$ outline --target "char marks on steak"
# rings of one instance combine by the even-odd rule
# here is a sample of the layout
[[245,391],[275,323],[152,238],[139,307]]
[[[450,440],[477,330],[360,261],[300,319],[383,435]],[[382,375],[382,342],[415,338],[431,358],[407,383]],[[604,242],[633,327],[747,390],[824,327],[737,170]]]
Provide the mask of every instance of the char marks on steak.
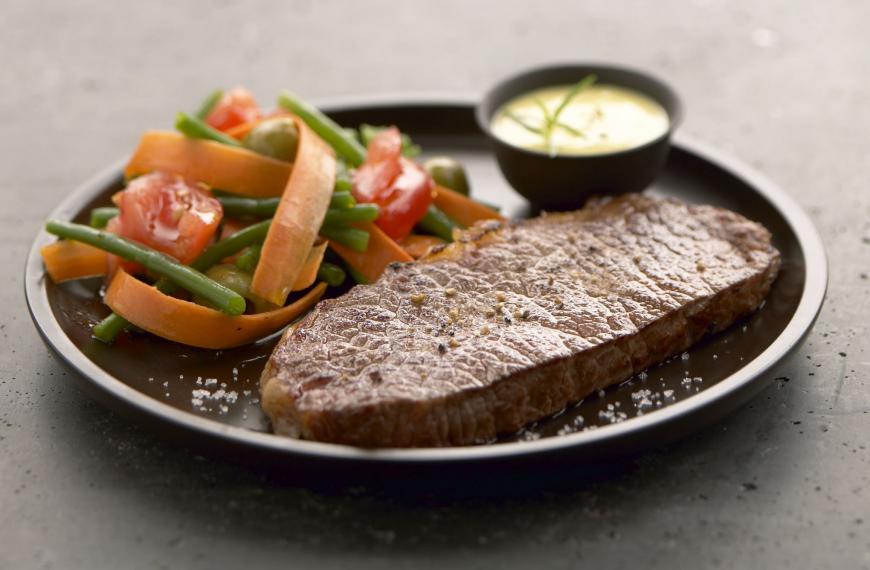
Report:
[[634,194],[594,203],[576,212],[553,214],[517,222],[487,222],[466,231],[458,241],[416,263],[391,266],[375,284],[358,286],[343,296],[321,302],[303,321],[286,333],[267,364],[261,380],[262,404],[277,433],[307,439],[371,447],[406,447],[464,445],[485,442],[554,413],[597,390],[623,380],[691,346],[704,335],[724,329],[739,318],[755,311],[769,290],[779,268],[779,256],[765,227],[718,207],[689,205],[676,200]]

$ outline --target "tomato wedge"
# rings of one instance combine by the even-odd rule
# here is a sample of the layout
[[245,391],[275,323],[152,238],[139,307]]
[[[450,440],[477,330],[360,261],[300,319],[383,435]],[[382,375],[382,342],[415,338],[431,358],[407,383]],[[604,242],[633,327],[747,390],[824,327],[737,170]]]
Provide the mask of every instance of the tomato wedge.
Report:
[[427,172],[420,166],[401,156],[401,135],[397,127],[389,127],[374,137],[368,146],[366,160],[356,171],[354,177],[353,194],[358,202],[377,204],[380,208],[380,213],[375,223],[389,236],[395,240],[401,239],[408,235],[414,226],[425,214],[433,199],[434,182]]
[[224,131],[245,123],[257,120],[261,114],[259,107],[251,92],[241,87],[237,87],[226,92],[221,98],[206,118],[206,122],[217,130]]
[[215,234],[223,214],[221,204],[198,184],[192,183],[179,176],[161,172],[157,172],[135,178],[129,183],[126,189],[116,194],[112,199],[121,211],[109,226],[109,230],[168,254],[186,264],[192,262],[203,250]]

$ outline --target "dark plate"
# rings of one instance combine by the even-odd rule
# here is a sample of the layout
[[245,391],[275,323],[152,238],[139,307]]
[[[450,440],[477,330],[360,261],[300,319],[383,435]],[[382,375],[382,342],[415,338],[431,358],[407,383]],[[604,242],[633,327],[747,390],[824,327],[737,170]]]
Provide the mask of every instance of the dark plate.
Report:
[[[612,457],[678,438],[725,415],[774,379],[766,372],[798,345],[811,327],[823,301],[828,276],[823,246],[809,219],[784,192],[744,166],[696,142],[678,136],[664,171],[650,191],[694,202],[725,206],[769,227],[783,258],[782,270],[765,305],[755,315],[676,358],[556,416],[491,445],[445,449],[372,450],[288,439],[272,435],[258,404],[257,377],[277,338],[241,349],[214,351],[187,348],[146,335],[122,338],[111,348],[90,339],[89,325],[107,313],[95,296],[100,282],[82,282],[56,286],[44,276],[38,248],[55,239],[41,231],[27,259],[25,288],[31,314],[46,343],[74,370],[82,386],[110,407],[132,415],[199,452],[217,453],[225,457],[280,465],[309,478],[318,473],[355,477],[394,475],[402,471],[441,473],[445,467],[485,467],[508,462],[517,469],[559,460],[599,465]],[[475,122],[472,99],[427,97],[360,100],[324,105],[335,119],[346,125],[395,123],[412,135],[429,154],[449,154],[466,163],[476,197],[502,205],[509,215],[529,215],[528,205],[506,186]],[[76,190],[50,216],[83,221],[91,207],[107,204],[110,195],[118,187],[122,163],[117,163]]]

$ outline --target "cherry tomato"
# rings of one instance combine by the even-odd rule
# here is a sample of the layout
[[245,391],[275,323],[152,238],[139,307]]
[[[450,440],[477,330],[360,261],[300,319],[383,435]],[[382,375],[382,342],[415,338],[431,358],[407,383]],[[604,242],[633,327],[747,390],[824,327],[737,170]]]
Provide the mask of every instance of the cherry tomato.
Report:
[[223,214],[221,204],[199,185],[185,180],[181,177],[161,172],[156,172],[133,179],[124,191],[117,193],[112,199],[121,211],[110,229],[123,236],[168,254],[186,264],[192,262],[204,249],[215,234]]
[[241,87],[237,87],[225,93],[206,118],[206,122],[217,130],[224,131],[241,124],[256,120],[261,117],[261,112],[251,92]]
[[401,134],[394,126],[377,134],[368,145],[366,161],[357,169],[354,178],[353,196],[360,202],[377,204],[380,208],[380,213],[375,223],[392,238],[398,240],[408,235],[413,227],[425,214],[433,199],[434,182],[427,172],[420,166],[401,156]]

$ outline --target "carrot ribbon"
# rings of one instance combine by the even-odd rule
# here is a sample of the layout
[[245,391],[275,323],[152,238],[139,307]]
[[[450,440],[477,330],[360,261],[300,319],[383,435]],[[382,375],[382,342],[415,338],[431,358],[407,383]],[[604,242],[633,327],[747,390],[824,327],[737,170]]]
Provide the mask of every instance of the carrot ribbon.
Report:
[[276,305],[283,305],[294,284],[304,268],[306,260],[316,240],[329,206],[335,182],[337,166],[334,151],[321,139],[299,117],[291,116],[298,131],[299,139],[294,167],[284,190],[261,250],[261,255],[252,279],[251,288],[252,293]]
[[108,254],[104,251],[89,245],[80,242],[69,240],[60,240],[42,247],[40,251],[46,270],[53,281],[59,283],[64,281],[88,277],[105,275],[107,268],[107,258]]
[[106,293],[104,301],[112,310],[143,330],[169,340],[192,346],[210,349],[225,349],[249,344],[282,328],[311,308],[322,296],[326,289],[326,283],[320,283],[299,299],[288,305],[272,311],[247,315],[231,316],[226,313],[161,293],[157,289],[119,269],[116,273]]
[[211,187],[250,197],[272,197],[282,195],[292,171],[292,163],[273,159],[246,149],[227,145],[212,141],[188,138],[178,133],[166,131],[147,131],[142,137],[136,150],[125,168],[125,176],[129,177],[159,170],[171,172],[192,180],[202,182]]

